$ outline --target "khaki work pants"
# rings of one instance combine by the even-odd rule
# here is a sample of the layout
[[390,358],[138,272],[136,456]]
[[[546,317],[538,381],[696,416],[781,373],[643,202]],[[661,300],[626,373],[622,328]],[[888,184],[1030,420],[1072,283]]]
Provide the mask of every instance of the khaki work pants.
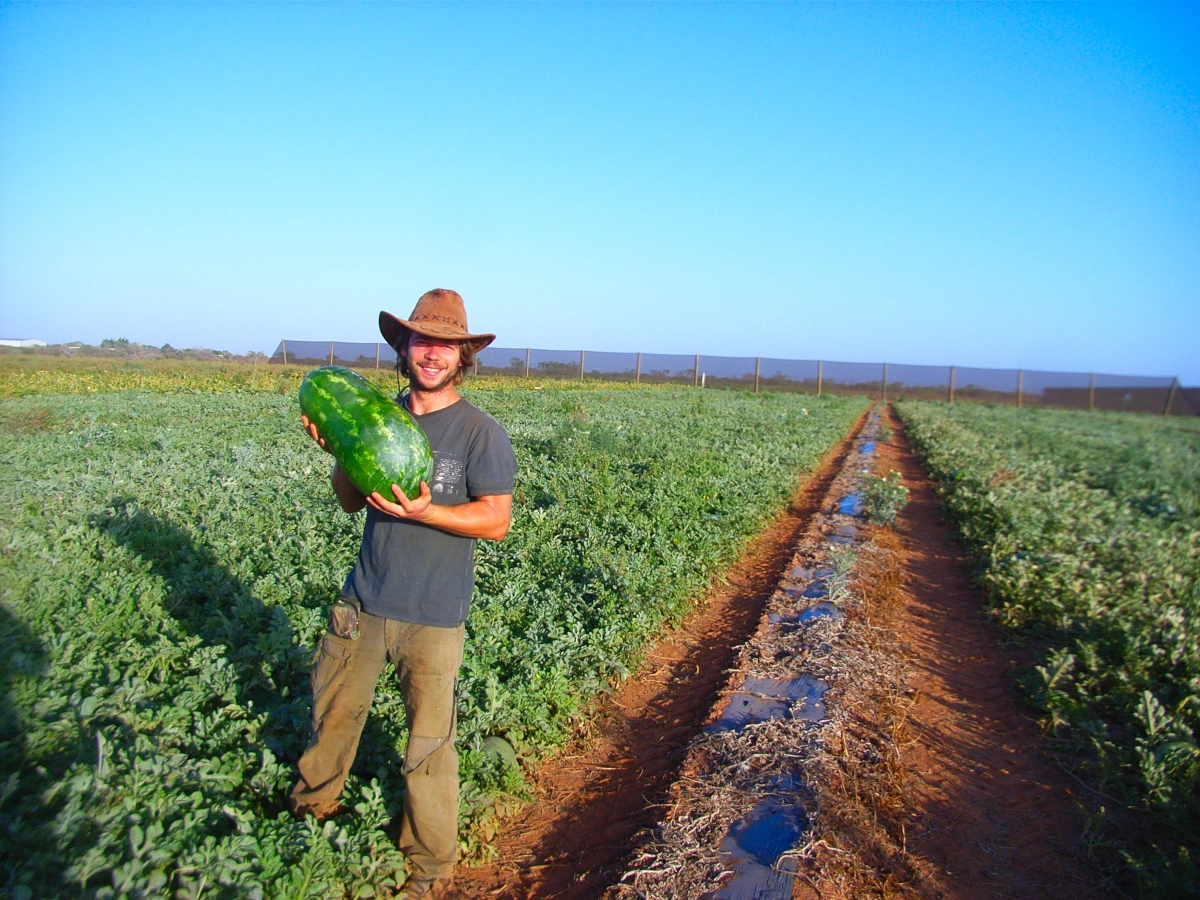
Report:
[[399,848],[412,862],[415,874],[442,879],[450,875],[457,857],[458,759],[454,744],[456,719],[455,684],[462,659],[465,627],[439,629],[360,613],[358,639],[348,639],[325,633],[312,674],[313,704],[313,736],[299,763],[300,778],[291,794],[298,805],[319,808],[336,803],[352,765],[380,673],[387,659],[395,665],[400,681],[410,735],[403,768],[407,783]]

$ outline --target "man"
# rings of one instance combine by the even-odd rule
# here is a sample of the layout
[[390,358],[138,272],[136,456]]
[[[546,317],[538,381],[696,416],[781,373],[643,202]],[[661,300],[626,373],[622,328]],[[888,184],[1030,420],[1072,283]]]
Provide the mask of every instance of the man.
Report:
[[[354,758],[375,685],[387,659],[395,665],[404,699],[409,737],[403,768],[407,784],[399,844],[413,868],[403,896],[413,898],[439,897],[449,883],[457,853],[458,761],[454,745],[456,680],[463,653],[464,624],[474,585],[473,557],[476,539],[502,540],[509,528],[516,463],[508,436],[497,422],[462,398],[456,390],[477,352],[495,339],[493,334],[469,334],[463,299],[454,291],[434,289],[421,297],[408,321],[381,311],[379,321],[382,335],[398,353],[397,369],[409,379],[409,392],[398,398],[426,433],[435,457],[432,484],[421,482],[419,495],[410,501],[396,484],[390,497],[359,492],[335,463],[331,481],[338,502],[349,513],[369,507],[359,557],[341,592],[313,671],[313,737],[299,764],[300,777],[288,800],[294,814],[326,818],[340,810],[338,799]],[[314,425],[302,416],[303,428],[325,448],[325,443]]]

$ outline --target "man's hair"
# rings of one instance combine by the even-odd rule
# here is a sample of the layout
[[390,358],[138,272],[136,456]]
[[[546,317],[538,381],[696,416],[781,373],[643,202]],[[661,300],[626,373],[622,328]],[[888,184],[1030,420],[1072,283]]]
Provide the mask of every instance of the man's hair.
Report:
[[[453,380],[455,386],[461,385],[465,379],[466,371],[475,365],[476,349],[473,341],[457,341],[460,352],[460,364]],[[412,380],[409,368],[407,355],[412,336],[417,333],[409,330],[401,345],[403,349],[397,351],[397,368],[400,374],[408,381]]]

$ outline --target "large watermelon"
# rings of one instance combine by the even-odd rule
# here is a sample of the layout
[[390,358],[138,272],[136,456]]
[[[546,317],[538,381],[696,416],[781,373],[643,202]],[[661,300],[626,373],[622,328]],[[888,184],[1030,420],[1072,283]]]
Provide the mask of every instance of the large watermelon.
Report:
[[430,446],[424,433],[409,413],[360,375],[342,366],[325,366],[310,372],[299,387],[300,410],[314,424],[342,469],[356,487],[366,495],[377,491],[386,499],[395,501],[390,485],[397,484],[411,500],[418,495],[421,481],[430,481],[433,466]]

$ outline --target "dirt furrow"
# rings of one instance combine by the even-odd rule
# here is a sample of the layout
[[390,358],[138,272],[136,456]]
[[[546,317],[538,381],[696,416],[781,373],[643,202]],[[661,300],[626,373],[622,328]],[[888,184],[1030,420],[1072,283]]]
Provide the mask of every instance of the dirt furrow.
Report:
[[758,626],[764,605],[775,589],[809,520],[816,513],[866,419],[865,412],[846,438],[833,449],[813,475],[806,479],[787,509],[754,542],[727,574],[726,583],[715,586],[680,627],[649,654],[641,669],[622,685],[616,695],[600,704],[587,732],[563,753],[544,762],[533,775],[537,801],[508,823],[495,840],[496,862],[474,868],[460,867],[455,883],[457,897],[596,899],[621,871],[634,834],[657,818],[667,790],[676,779],[690,740],[708,718],[718,692],[724,688],[739,648]]
[[910,740],[902,756],[910,774],[907,849],[925,872],[923,896],[977,900],[984,898],[1062,898],[1107,896],[1093,866],[1081,855],[1089,798],[1041,752],[1039,728],[1031,712],[1019,703],[1012,676],[1014,665],[1031,665],[1033,657],[983,616],[984,594],[971,577],[971,562],[942,513],[935,490],[906,441],[900,421],[889,411],[892,440],[878,446],[881,468],[900,471],[910,497],[901,519],[899,563],[903,569],[902,608],[894,626],[908,650],[915,700],[908,717]]

